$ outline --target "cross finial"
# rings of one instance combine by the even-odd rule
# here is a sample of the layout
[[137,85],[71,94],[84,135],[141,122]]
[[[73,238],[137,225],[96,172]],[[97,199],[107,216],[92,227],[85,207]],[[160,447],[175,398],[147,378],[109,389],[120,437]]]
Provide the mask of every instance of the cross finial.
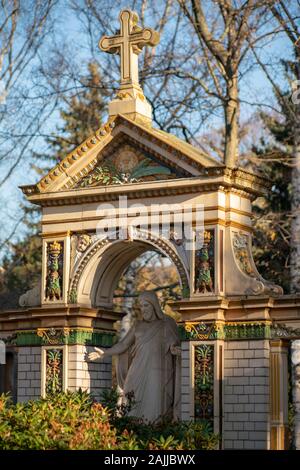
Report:
[[145,28],[143,29],[137,25],[139,17],[136,13],[129,10],[124,10],[119,14],[120,24],[120,34],[112,36],[103,36],[99,42],[99,46],[103,51],[111,53],[120,53],[121,79],[121,88],[130,85],[138,85],[138,65],[137,58],[142,49],[146,45],[155,46],[159,41],[159,33],[149,28]]
[[[158,44],[160,36],[159,33],[150,28],[142,28],[137,25],[139,18],[137,13],[128,10],[124,10],[119,14],[120,26],[120,33],[113,36],[103,36],[99,42],[99,48],[104,51],[110,53],[118,53],[120,56],[120,69],[121,73],[119,98],[136,101],[137,100],[144,101],[144,111],[140,112],[139,109],[142,108],[135,103],[130,108],[128,101],[121,111],[118,107],[114,106],[112,101],[110,108],[110,115],[115,114],[115,109],[118,108],[118,112],[126,114],[144,114],[147,118],[151,117],[151,110],[142,93],[138,79],[138,55],[146,45],[154,46]],[[125,108],[130,111],[125,112]],[[133,107],[136,110],[132,111]]]

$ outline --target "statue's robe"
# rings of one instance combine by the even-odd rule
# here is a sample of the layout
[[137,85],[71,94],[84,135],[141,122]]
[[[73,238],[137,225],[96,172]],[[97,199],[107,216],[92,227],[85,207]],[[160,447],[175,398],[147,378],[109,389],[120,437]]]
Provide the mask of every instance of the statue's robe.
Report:
[[163,319],[156,319],[149,322],[139,320],[123,339],[114,348],[119,349],[114,353],[121,353],[130,347],[131,360],[127,372],[124,362],[120,363],[122,379],[122,387],[125,395],[133,391],[134,397],[134,405],[129,414],[152,422],[166,418],[179,419],[180,373],[180,366],[178,356],[171,354],[171,346],[179,346],[180,342],[176,323],[172,318],[165,315]]

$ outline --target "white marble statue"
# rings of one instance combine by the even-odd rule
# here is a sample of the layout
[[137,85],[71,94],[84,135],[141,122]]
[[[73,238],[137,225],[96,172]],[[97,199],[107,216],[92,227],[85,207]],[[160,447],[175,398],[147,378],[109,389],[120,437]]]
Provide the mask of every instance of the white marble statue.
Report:
[[[117,388],[118,396],[119,396],[117,404],[121,406],[126,400],[123,389],[130,362],[131,358],[130,347],[125,353],[117,355],[115,364],[116,370]],[[131,309],[120,321],[116,321],[114,325],[117,330],[118,338],[120,342],[126,336],[129,331],[133,326],[136,320]]]
[[162,312],[157,296],[154,292],[145,292],[138,297],[142,316],[142,320],[137,320],[125,337],[112,347],[105,350],[98,348],[88,355],[89,360],[93,361],[102,359],[109,356],[115,355],[119,356],[130,350],[130,357],[127,370],[123,369],[117,376],[122,376],[122,383],[118,385],[123,389],[125,395],[132,392],[134,396],[134,406],[129,414],[143,419],[150,422],[158,421],[164,417],[179,419],[180,377],[180,342],[176,323],[173,319]]

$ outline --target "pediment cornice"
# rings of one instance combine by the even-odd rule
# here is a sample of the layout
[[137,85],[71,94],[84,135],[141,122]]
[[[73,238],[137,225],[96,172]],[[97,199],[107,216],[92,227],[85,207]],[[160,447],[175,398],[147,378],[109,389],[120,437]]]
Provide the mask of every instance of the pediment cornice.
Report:
[[32,187],[24,187],[22,188],[28,199],[33,203],[43,206],[52,206],[70,204],[76,204],[92,202],[104,202],[117,200],[121,195],[126,196],[130,199],[147,198],[199,193],[217,191],[230,191],[253,200],[257,197],[264,194],[267,186],[265,179],[254,175],[239,169],[230,169],[223,167],[216,167],[214,168],[204,169],[201,176],[160,181],[152,181],[120,185],[67,189],[62,191],[41,193],[32,191]]
[[97,164],[101,163],[102,159],[111,147],[123,141],[129,141],[143,151],[151,153],[155,158],[172,169],[182,177],[189,177],[200,176],[203,168],[224,166],[212,158],[204,154],[198,149],[174,136],[153,128],[149,124],[137,121],[133,121],[122,115],[118,115],[110,120],[69,154],[43,177],[37,184],[21,187],[25,195],[54,192],[74,188],[80,179],[85,177]]

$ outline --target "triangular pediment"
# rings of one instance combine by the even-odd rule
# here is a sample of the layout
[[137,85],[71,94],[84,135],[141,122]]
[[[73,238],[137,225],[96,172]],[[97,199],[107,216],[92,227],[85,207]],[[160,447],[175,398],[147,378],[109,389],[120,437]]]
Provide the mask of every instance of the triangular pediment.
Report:
[[110,143],[99,156],[98,161],[93,169],[77,183],[74,186],[79,188],[118,184],[123,184],[150,181],[156,180],[173,179],[186,176],[185,172],[175,168],[151,153],[140,147],[130,139],[123,136],[118,142]]
[[99,129],[81,145],[68,155],[35,185],[23,187],[23,191],[27,195],[35,193],[49,193],[79,188],[117,185],[152,181],[194,177],[202,174],[204,168],[209,167],[224,166],[204,154],[198,149],[172,135],[153,128],[149,124],[133,121],[119,114]]

